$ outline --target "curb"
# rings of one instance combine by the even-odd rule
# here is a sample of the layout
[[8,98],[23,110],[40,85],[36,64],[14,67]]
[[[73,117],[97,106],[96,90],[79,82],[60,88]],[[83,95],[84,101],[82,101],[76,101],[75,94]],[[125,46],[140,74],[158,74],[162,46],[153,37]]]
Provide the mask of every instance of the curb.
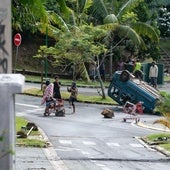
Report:
[[43,151],[45,155],[54,169],[57,170],[68,170],[68,169],[64,163],[59,157],[56,152],[52,144],[49,140],[47,136],[41,128],[39,126],[39,130],[44,140],[48,142],[48,144],[49,144],[47,148],[42,148]]
[[140,121],[135,125],[137,125],[141,127],[150,129],[154,130],[161,131],[165,132],[170,133],[170,130],[166,128],[165,129],[151,126],[145,124]]
[[[139,139],[145,143],[144,147],[146,144],[147,146],[147,148],[153,149],[163,154],[168,157],[170,157],[170,152],[166,150],[162,147],[155,145],[156,146],[152,145],[152,147],[147,141],[142,138]],[[170,130],[158,128],[150,126],[147,125],[141,122],[139,122],[135,124],[141,127],[150,129],[160,131],[166,132],[170,133]]]

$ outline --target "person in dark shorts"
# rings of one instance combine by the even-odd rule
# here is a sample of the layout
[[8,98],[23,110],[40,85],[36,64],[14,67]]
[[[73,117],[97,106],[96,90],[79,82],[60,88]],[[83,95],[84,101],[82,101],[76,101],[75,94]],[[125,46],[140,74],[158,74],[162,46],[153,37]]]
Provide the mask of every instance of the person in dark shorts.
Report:
[[53,83],[54,85],[53,94],[55,95],[53,97],[56,99],[61,99],[61,95],[60,90],[61,84],[59,80],[59,76],[55,76],[55,82]]
[[75,106],[74,102],[77,101],[78,90],[75,82],[73,82],[70,88],[68,86],[67,88],[68,92],[70,92],[71,93],[69,99],[69,104],[72,105],[73,111],[74,114],[75,112]]

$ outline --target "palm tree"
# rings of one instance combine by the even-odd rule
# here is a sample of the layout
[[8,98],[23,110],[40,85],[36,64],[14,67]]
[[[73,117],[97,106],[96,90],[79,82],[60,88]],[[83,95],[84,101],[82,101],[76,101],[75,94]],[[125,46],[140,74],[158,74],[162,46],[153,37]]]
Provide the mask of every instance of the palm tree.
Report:
[[[12,26],[14,30],[23,31],[28,31],[34,33],[38,31],[39,31],[44,34],[47,34],[47,32],[49,36],[53,37],[61,31],[69,31],[69,30],[66,24],[60,15],[57,14],[52,11],[47,11],[45,6],[46,2],[46,0],[42,0],[36,1],[32,0],[26,1],[28,0],[13,0],[12,3],[12,14],[13,12],[12,21]],[[57,2],[61,7],[62,10],[61,11],[66,13],[66,9],[67,9],[65,5],[65,0],[57,0]],[[48,29],[48,33],[47,31]]]
[[[131,39],[134,43],[135,44],[144,46],[144,40],[143,42],[142,37],[148,37],[151,41],[158,42],[159,40],[159,38],[157,34],[154,29],[150,25],[146,23],[138,22],[137,17],[137,16],[133,11],[133,9],[137,7],[143,0],[130,0],[122,6],[118,12],[116,13],[109,13],[103,1],[104,0],[94,0],[93,3],[92,9],[91,10],[94,17],[100,18],[102,23],[105,24],[106,28],[110,29],[110,28],[117,33],[119,32],[121,34],[118,36],[125,37]],[[115,9],[112,10],[116,11]]]

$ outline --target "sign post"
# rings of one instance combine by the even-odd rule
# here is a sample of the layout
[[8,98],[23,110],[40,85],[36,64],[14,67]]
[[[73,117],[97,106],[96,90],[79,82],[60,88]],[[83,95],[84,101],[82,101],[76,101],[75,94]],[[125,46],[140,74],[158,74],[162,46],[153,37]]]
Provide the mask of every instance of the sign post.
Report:
[[20,46],[22,39],[21,35],[18,33],[16,35],[15,33],[14,39],[14,43],[16,47],[16,55],[15,62],[14,73],[16,73],[16,67],[18,55],[18,47]]

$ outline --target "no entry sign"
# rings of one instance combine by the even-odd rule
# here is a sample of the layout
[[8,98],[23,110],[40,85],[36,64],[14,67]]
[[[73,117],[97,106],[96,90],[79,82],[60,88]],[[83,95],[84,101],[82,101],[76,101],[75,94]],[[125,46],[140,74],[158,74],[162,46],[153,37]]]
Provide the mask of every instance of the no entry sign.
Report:
[[21,36],[18,32],[17,34],[15,34],[14,39],[14,43],[17,47],[18,46],[21,44],[21,40],[22,40]]

